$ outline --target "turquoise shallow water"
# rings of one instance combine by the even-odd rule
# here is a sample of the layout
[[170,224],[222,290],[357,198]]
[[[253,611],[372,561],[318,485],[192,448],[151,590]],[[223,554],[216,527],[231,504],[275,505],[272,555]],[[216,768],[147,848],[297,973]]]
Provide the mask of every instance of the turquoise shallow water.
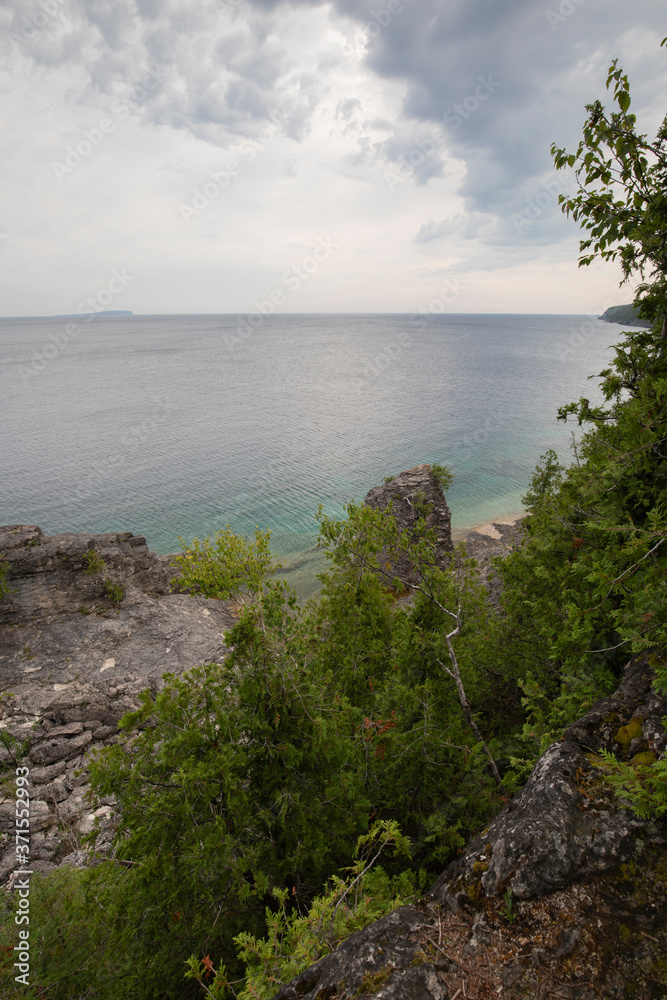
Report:
[[37,523],[47,532],[128,530],[147,535],[149,546],[160,553],[177,550],[179,537],[210,534],[226,523],[243,534],[257,526],[272,528],[274,549],[284,555],[300,588],[310,589],[317,567],[315,513],[320,502],[328,514],[342,515],[347,501],[360,499],[384,477],[420,463],[436,461],[449,465],[456,477],[449,498],[455,528],[465,528],[521,509],[521,499],[540,453],[553,446],[569,461],[570,428],[556,422],[557,407],[583,394],[595,399],[595,386],[586,377],[602,368],[622,328],[583,316],[465,315],[414,318],[402,315],[286,315],[253,319],[254,326],[233,315],[154,316],[72,321],[66,318],[0,319],[0,392],[4,436],[0,457],[0,523]]

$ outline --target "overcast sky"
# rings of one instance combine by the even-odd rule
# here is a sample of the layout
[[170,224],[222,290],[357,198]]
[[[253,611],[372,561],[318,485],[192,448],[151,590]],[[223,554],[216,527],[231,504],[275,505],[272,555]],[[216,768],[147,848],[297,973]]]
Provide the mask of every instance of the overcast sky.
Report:
[[578,227],[559,213],[557,190],[572,181],[551,169],[551,141],[575,150],[588,101],[607,98],[604,87],[608,65],[617,56],[628,74],[640,129],[652,134],[667,109],[667,50],[658,45],[667,32],[665,0],[340,0],[328,3],[252,0],[14,0],[0,10],[3,49],[0,256],[3,278],[1,316],[81,312],[82,304],[137,313],[244,312],[273,308],[288,312],[414,312],[421,308],[457,312],[594,312],[632,297],[612,264],[576,269]]

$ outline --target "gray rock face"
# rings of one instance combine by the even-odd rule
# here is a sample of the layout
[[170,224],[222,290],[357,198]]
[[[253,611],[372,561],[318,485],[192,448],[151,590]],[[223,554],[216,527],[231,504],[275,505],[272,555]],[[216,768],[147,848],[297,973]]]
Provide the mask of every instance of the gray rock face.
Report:
[[91,732],[85,732],[75,738],[48,738],[40,741],[30,749],[30,756],[33,763],[39,766],[44,766],[59,761],[66,761],[79,755],[93,739]]
[[660,756],[667,740],[662,721],[667,714],[667,697],[656,694],[646,654],[630,660],[617,693],[601,701],[565,733],[570,738],[552,745],[537,762],[526,785],[483,833],[469,844],[462,858],[446,869],[433,890],[433,898],[452,906],[452,895],[478,881],[487,897],[497,896],[509,890],[516,899],[532,899],[565,887],[575,881],[608,871],[634,856],[645,836],[660,839],[664,834],[651,822],[638,819],[630,809],[623,807],[604,780],[590,750],[605,749],[623,756],[623,747],[616,739],[641,712],[642,723],[652,738],[637,745],[635,753],[647,749]]
[[628,759],[636,752],[663,753],[667,738],[662,720],[667,714],[667,698],[653,691],[649,656],[638,656],[629,663],[617,692],[597,704],[539,759],[526,785],[487,828],[442,875],[427,897],[413,907],[404,907],[350,938],[279,992],[274,1000],[349,1000],[368,997],[400,997],[404,1000],[443,1000],[448,997],[531,997],[564,996],[585,1000],[624,1000],[627,981],[635,983],[637,997],[667,996],[663,962],[667,946],[667,904],[663,872],[667,872],[667,822],[639,820],[605,782],[592,750],[609,749]]
[[[0,558],[9,564],[12,591],[0,604],[0,623],[17,623],[73,609],[103,599],[103,579],[135,588],[144,593],[158,595],[168,593],[174,573],[169,566],[168,557],[159,557],[148,550],[145,538],[128,532],[97,535],[69,533],[45,536],[39,527],[32,525],[0,526]],[[87,565],[86,560],[93,551],[104,561],[104,568],[98,573],[85,572]]]
[[[400,530],[411,530],[424,512],[427,527],[436,531],[436,561],[441,565],[445,565],[449,553],[453,551],[451,532],[451,514],[442,491],[431,470],[431,466],[424,464],[403,472],[385,484],[373,487],[363,501],[371,508],[384,510],[391,503],[394,517]],[[393,574],[405,582],[416,582],[417,577],[407,557],[401,557],[392,569]]]
[[567,886],[571,881],[606,871],[629,858],[634,853],[639,832],[645,830],[648,824],[635,818],[631,812],[616,808],[612,794],[602,785],[581,748],[571,742],[555,743],[538,761],[527,784],[484,833],[470,844],[462,861],[443,875],[435,894],[442,903],[446,901],[447,893],[472,879],[476,864],[486,868],[480,882],[487,896],[498,896],[509,889],[515,899],[530,899]]
[[[150,552],[143,537],[125,533],[94,535],[65,533],[47,538],[36,525],[0,527],[0,561],[9,562],[11,592],[0,605],[0,726],[26,745],[25,760],[31,771],[31,859],[36,870],[48,870],[69,855],[79,856],[80,837],[91,830],[96,819],[102,824],[98,847],[108,849],[111,843],[112,802],[93,812],[87,801],[87,753],[116,738],[118,719],[137,706],[139,693],[147,688],[158,690],[165,672],[179,674],[205,662],[220,661],[226,654],[224,631],[236,621],[227,603],[169,591],[174,574],[166,558]],[[0,795],[0,882],[16,867],[11,836],[13,829],[13,799]],[[112,606],[104,594],[103,579],[124,587],[125,595],[118,606]],[[85,572],[92,549],[105,565],[98,573]],[[11,753],[0,746],[0,763],[11,764]]]
[[274,1000],[319,1000],[325,998],[362,996],[371,994],[380,1000],[391,1000],[409,997],[415,1000],[446,1000],[448,992],[437,976],[437,968],[443,962],[426,960],[420,935],[427,925],[422,913],[411,907],[401,907],[364,930],[350,937],[332,954],[327,956],[306,972],[281,989]]
[[635,657],[627,667],[619,687],[613,694],[597,703],[588,713],[569,727],[565,734],[566,738],[579,743],[585,748],[597,752],[601,749],[607,749],[622,759],[629,760],[641,752],[651,751],[661,757],[667,749],[667,733],[662,722],[667,715],[667,697],[658,693],[651,684],[652,672],[650,661],[652,657],[665,654],[651,654]]

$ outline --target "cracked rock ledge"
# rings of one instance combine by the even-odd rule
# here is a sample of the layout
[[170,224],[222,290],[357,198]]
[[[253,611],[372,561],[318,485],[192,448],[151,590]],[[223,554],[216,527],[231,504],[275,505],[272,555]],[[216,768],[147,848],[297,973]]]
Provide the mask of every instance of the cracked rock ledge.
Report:
[[[11,592],[0,604],[0,727],[28,746],[25,761],[30,767],[31,799],[31,860],[34,871],[48,872],[61,864],[84,864],[88,856],[81,848],[81,838],[99,825],[96,851],[103,854],[111,849],[113,799],[105,800],[94,810],[88,801],[87,757],[94,748],[117,740],[117,720],[138,705],[138,694],[147,688],[157,691],[166,672],[178,675],[198,665],[225,657],[224,631],[234,623],[233,608],[226,602],[170,591],[174,574],[168,559],[148,551],[145,538],[127,532],[98,535],[67,533],[47,537],[36,525],[0,526],[0,560],[9,563]],[[8,840],[14,828],[14,799],[0,792],[0,883],[5,882],[15,866],[14,844]],[[124,588],[124,597],[117,607],[106,597],[105,580]],[[11,763],[11,754],[0,745],[0,763]]]

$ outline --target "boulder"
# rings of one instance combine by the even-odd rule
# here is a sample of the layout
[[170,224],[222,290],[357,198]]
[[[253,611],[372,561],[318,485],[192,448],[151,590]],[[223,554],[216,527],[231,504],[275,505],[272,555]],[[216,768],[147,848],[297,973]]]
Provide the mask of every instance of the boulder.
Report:
[[437,969],[442,964],[437,954],[430,962],[425,960],[422,937],[425,925],[423,912],[413,907],[402,907],[344,941],[335,952],[329,955],[280,990],[274,1000],[317,1000],[321,998],[374,996],[399,1000],[409,997],[415,1000],[447,1000],[448,994],[445,986],[438,978]]

